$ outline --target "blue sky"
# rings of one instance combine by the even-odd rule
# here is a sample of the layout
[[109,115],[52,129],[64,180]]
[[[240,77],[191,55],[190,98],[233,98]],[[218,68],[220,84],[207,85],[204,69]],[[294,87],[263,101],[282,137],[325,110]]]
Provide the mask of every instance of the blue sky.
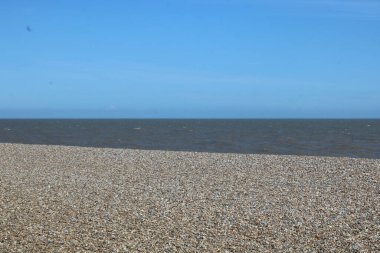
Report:
[[361,118],[380,118],[380,1],[360,0],[312,0],[308,1],[294,0],[285,1],[267,0],[149,0],[35,1],[3,1],[0,11],[0,117],[5,118],[99,118],[109,117],[138,118]]

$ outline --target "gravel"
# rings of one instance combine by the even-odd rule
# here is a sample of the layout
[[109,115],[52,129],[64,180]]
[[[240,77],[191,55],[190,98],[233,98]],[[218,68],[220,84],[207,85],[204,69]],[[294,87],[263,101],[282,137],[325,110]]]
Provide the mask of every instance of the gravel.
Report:
[[322,157],[231,154],[137,150],[13,144],[0,144],[0,252],[224,252],[380,252],[380,160]]

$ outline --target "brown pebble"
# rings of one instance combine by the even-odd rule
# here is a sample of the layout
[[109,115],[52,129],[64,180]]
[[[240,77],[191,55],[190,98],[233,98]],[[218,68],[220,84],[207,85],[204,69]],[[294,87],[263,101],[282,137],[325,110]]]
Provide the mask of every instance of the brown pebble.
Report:
[[380,160],[344,158],[267,155],[219,154],[189,152],[157,151],[12,144],[0,144],[0,252],[230,252],[380,252]]

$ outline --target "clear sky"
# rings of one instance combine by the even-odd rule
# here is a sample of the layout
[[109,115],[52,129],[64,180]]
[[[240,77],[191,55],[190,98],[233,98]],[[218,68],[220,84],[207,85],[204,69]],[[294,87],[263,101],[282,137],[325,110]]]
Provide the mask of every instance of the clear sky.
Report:
[[55,0],[17,0],[1,2],[0,13],[0,118],[30,117],[79,118],[84,117],[169,118],[380,118],[380,0],[358,0],[192,0]]

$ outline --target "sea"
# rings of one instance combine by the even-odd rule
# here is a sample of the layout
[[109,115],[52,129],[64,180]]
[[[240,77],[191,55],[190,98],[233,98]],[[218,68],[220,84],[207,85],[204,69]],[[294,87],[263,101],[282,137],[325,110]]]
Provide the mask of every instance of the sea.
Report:
[[269,154],[348,157],[380,159],[380,120],[325,120],[271,119],[259,120],[243,119],[239,120],[211,119],[175,119],[85,119],[81,120],[75,119],[13,120],[1,119],[0,124],[0,143],[14,143],[95,147],[182,151],[235,153],[252,154]]

